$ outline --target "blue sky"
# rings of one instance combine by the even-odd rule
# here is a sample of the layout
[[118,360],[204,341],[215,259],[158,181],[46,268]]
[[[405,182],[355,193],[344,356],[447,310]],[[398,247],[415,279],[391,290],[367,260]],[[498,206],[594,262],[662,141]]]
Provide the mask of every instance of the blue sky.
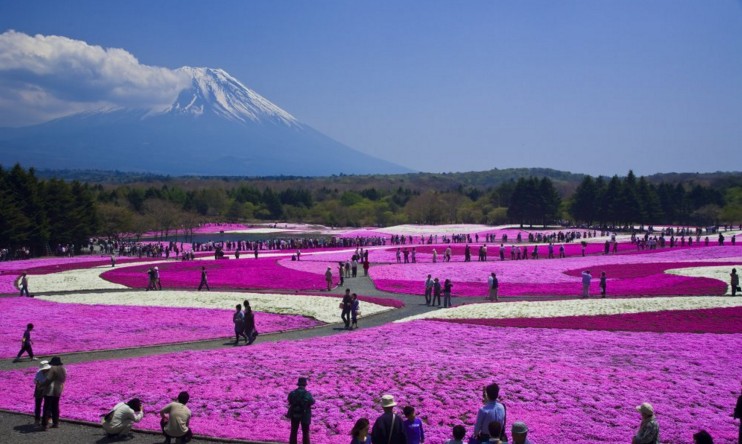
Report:
[[[11,29],[26,34],[58,35],[108,48],[123,48],[146,65],[173,68],[187,65],[221,68],[307,124],[356,149],[422,171],[463,171],[515,167],[546,167],[593,174],[625,174],[630,168],[639,174],[742,170],[742,1],[410,1],[117,1],[0,1],[0,33]],[[0,125],[10,124],[2,117],[19,113],[0,99]]]

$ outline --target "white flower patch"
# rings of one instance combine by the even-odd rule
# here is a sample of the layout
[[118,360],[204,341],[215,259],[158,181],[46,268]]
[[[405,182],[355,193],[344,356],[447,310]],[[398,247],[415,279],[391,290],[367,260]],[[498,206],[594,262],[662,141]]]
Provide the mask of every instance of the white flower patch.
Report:
[[730,276],[732,268],[737,268],[738,274],[742,273],[742,260],[739,260],[740,265],[732,266],[727,265],[722,266],[696,267],[666,270],[666,273],[680,276],[691,277],[702,277],[716,279],[728,284],[726,294],[731,295],[731,289],[730,285],[731,278]]
[[[129,287],[123,285],[110,282],[102,278],[101,274],[113,269],[107,265],[91,268],[70,270],[42,275],[34,275],[28,276],[30,293],[39,292],[49,292],[72,291],[95,290],[125,289]],[[155,261],[151,262],[140,262],[117,265],[117,268],[121,268],[153,264],[161,264],[168,261]]]
[[[36,298],[61,303],[97,305],[154,306],[159,307],[200,308],[233,310],[236,304],[240,304],[247,298],[254,311],[282,314],[300,315],[310,317],[325,323],[340,322],[339,298],[318,296],[231,292],[167,291],[138,291],[42,296]],[[365,316],[391,310],[391,307],[360,301],[360,308]]]
[[419,315],[409,317],[396,322],[403,322],[421,319],[489,319],[518,318],[543,318],[573,316],[593,316],[664,311],[671,310],[692,310],[714,308],[725,308],[742,306],[742,298],[716,297],[660,297],[658,298],[598,299],[528,302],[485,303],[464,305],[449,309],[433,311]]

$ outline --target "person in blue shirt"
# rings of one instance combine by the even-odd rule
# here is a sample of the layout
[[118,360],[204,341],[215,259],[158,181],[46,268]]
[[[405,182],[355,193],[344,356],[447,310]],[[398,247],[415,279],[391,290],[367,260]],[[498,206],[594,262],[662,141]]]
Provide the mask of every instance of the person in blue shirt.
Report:
[[407,436],[407,444],[422,444],[425,440],[422,420],[416,417],[415,409],[411,406],[407,406],[402,410],[405,417],[404,424]]
[[499,396],[499,384],[493,383],[484,388],[484,400],[485,404],[480,408],[478,412],[474,430],[474,436],[478,439],[480,443],[485,443],[489,442],[489,423],[495,421],[501,425],[501,430],[505,430],[506,412],[505,406],[497,400]]

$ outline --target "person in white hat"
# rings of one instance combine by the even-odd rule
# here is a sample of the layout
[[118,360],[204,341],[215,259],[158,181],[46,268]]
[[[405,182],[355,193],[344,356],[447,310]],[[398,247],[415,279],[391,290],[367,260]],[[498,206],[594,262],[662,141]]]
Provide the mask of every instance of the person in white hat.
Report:
[[40,361],[40,368],[36,373],[34,378],[35,388],[34,392],[35,404],[34,414],[35,422],[34,424],[37,426],[41,425],[41,415],[44,396],[44,383],[46,380],[46,372],[52,368],[47,360]]
[[656,419],[654,410],[651,404],[645,402],[635,408],[642,415],[642,420],[639,428],[632,440],[632,444],[659,444],[659,425]]
[[397,405],[392,395],[384,394],[381,399],[381,405],[384,413],[378,417],[373,426],[371,436],[372,444],[407,444],[407,438],[402,418],[394,413],[394,407]]

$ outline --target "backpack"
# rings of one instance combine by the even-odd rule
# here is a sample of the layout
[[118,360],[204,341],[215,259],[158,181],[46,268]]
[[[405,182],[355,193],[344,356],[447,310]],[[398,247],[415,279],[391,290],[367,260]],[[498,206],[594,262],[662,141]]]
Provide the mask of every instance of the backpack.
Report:
[[[287,415],[290,419],[294,419],[298,420],[303,418],[305,413],[308,409],[308,402],[307,397],[300,393],[294,393],[291,399]],[[298,396],[301,396],[301,399],[297,399]]]

